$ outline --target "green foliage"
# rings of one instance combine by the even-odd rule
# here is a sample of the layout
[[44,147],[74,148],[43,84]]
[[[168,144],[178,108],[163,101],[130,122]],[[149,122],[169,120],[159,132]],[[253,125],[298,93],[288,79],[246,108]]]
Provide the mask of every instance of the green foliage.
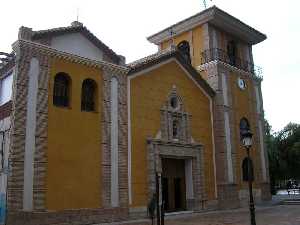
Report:
[[271,186],[275,185],[276,181],[282,180],[286,180],[291,178],[296,179],[300,179],[300,124],[290,123],[286,126],[280,131],[272,134],[271,127],[269,123],[265,120],[265,126],[266,144],[268,152],[269,160],[269,169],[271,182]]

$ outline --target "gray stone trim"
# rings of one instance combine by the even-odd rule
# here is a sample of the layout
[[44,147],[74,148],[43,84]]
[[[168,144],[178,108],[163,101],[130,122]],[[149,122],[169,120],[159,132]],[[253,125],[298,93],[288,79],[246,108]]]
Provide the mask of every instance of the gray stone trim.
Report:
[[249,54],[250,60],[249,60],[251,64],[254,64],[253,56],[252,49],[252,45],[249,45],[248,49],[249,47]]
[[112,206],[111,191],[111,175],[112,177],[111,170],[111,135],[111,115],[111,81],[114,76],[118,81],[118,151],[118,174],[119,206],[122,207],[128,207],[128,154],[127,150],[128,148],[127,113],[127,79],[126,74],[120,72],[103,69],[103,101],[102,105],[103,109],[102,124],[102,180],[103,187],[102,188],[102,199],[103,207],[108,208]]
[[189,144],[177,143],[155,139],[147,139],[147,151],[148,173],[148,201],[150,201],[156,189],[155,182],[156,184],[155,178],[156,172],[161,173],[162,171],[162,165],[161,160],[164,158],[191,159],[192,161],[192,172],[193,182],[194,198],[188,200],[187,204],[188,210],[193,210],[197,211],[203,209],[202,206],[207,199],[205,188],[204,166],[203,151],[203,146],[200,144]]
[[226,141],[226,150],[227,168],[227,174],[228,178],[227,178],[229,183],[233,183],[234,181],[233,169],[232,156],[232,146],[231,133],[229,117],[229,113],[225,111],[224,114],[225,135]]
[[202,27],[203,31],[203,39],[204,45],[203,43],[204,49],[210,49],[211,47],[210,37],[209,30],[209,26],[207,23],[202,25],[203,29]]
[[260,82],[263,80],[263,76],[261,75],[259,75],[259,76],[253,73],[248,72],[237,68],[237,67],[232,66],[229,64],[225,63],[221,61],[215,60],[216,61],[211,61],[207,63],[196,66],[196,68],[199,72],[207,70],[211,69],[210,68],[215,66],[222,67],[227,70],[232,71],[233,71],[237,74],[238,74],[243,77],[244,76],[252,79],[256,81],[256,82]]
[[23,210],[30,211],[33,209],[33,188],[34,166],[34,160],[36,137],[36,116],[37,98],[38,86],[39,66],[39,62],[37,58],[33,57],[30,61],[30,66],[28,74],[29,79],[28,86],[27,104],[26,109],[27,110],[26,117],[26,124],[25,145],[24,168],[24,178],[23,199]]
[[193,36],[193,32],[191,29],[189,32],[189,41],[188,39],[190,47],[190,52],[191,64],[194,65],[194,51]]
[[78,56],[73,54],[60,51],[45,45],[30,41],[21,39],[19,40],[13,44],[13,48],[15,49],[20,48],[28,48],[31,50],[43,55],[47,55],[48,57],[55,58],[63,59],[69,61],[85,65],[96,68],[104,68],[112,72],[125,74],[130,70],[127,67],[103,61],[98,60],[94,60]]
[[216,28],[212,26],[210,26],[211,35],[212,41],[212,48],[219,48],[218,41],[218,37],[220,36],[218,36]]
[[33,162],[33,183],[32,187],[33,191],[32,203],[32,207],[25,209],[41,210],[45,210],[45,193],[46,189],[45,184],[47,161],[47,135],[48,113],[48,85],[50,61],[48,56],[43,53],[32,48],[28,45],[14,45],[14,51],[16,52],[17,60],[15,70],[16,68],[13,85],[12,102],[12,121],[10,151],[11,172],[8,181],[8,209],[13,211],[22,209],[23,205],[24,167],[26,135],[26,119],[28,99],[27,100],[28,93],[29,79],[28,75],[29,69],[29,63],[32,58],[36,58],[39,62],[39,68],[36,100],[37,104],[35,110],[36,116],[35,134]]
[[269,184],[270,180],[269,173],[269,167],[267,150],[265,140],[265,123],[264,119],[263,102],[261,88],[261,82],[259,81],[253,81],[253,98],[255,103],[254,108],[255,106],[256,122],[256,134],[257,144],[259,147],[259,157],[260,163],[258,163],[259,165],[259,176],[262,186],[261,184],[262,192],[262,199],[267,198],[269,198],[270,193],[268,193],[269,189],[270,188],[265,188],[265,187],[269,186],[264,184]]
[[111,90],[110,94],[111,98],[110,104],[111,108],[110,114],[111,112],[111,146],[110,144],[111,150],[111,203],[112,207],[117,207],[119,204],[119,192],[118,185],[119,187],[118,166],[118,150],[119,146],[118,139],[119,134],[118,119],[119,110],[118,109],[118,81],[116,77],[112,77],[111,84]]

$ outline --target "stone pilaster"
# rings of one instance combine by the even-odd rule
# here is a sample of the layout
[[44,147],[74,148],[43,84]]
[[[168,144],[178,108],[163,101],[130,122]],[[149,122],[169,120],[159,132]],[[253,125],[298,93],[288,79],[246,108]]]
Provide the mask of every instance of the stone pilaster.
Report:
[[102,199],[104,207],[110,207],[111,205],[111,147],[110,149],[111,143],[110,137],[111,129],[111,95],[110,90],[111,84],[111,80],[114,76],[118,81],[118,133],[119,131],[118,140],[118,170],[119,188],[118,186],[119,194],[119,203],[121,207],[128,207],[128,159],[127,128],[127,80],[126,75],[115,70],[111,70],[105,69],[103,75],[104,88],[103,89],[103,105],[102,132],[103,138],[102,149],[103,153],[102,162],[102,166],[103,194]]
[[30,62],[32,58],[36,58],[39,63],[38,86],[37,94],[36,117],[34,120],[36,121],[34,146],[35,149],[33,157],[33,208],[32,210],[45,210],[45,182],[47,162],[47,158],[46,154],[47,150],[47,135],[48,113],[48,84],[50,63],[49,59],[45,54],[35,51],[27,46],[20,45],[14,49],[17,54],[17,62],[15,70],[15,74],[13,87],[12,104],[12,120],[10,153],[11,172],[8,181],[8,210],[23,210],[24,174],[24,169],[26,130],[26,119],[28,99],[29,73]]
[[[217,62],[210,62],[202,67],[206,71],[209,83],[216,93],[213,104],[214,127],[214,131],[216,155],[216,172],[218,195],[219,208],[235,208],[239,206],[238,192],[236,182],[236,175],[235,170],[237,162],[236,161],[236,154],[235,143],[237,137],[235,137],[235,115],[231,105],[233,104],[229,75],[229,70],[227,69]],[[230,205],[227,205],[229,201]]]
[[261,90],[261,82],[260,80],[256,80],[252,83],[254,84],[253,95],[255,106],[256,112],[255,110],[256,126],[256,136],[258,149],[257,153],[258,163],[259,180],[258,182],[261,189],[261,200],[270,200],[271,198],[270,186],[269,167],[267,149],[265,141],[265,125],[263,109],[263,102]]

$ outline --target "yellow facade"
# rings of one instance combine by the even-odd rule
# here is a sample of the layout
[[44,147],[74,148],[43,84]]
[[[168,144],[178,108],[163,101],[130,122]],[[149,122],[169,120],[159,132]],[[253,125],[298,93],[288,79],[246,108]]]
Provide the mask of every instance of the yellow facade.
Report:
[[213,143],[211,117],[210,100],[208,96],[195,84],[175,61],[171,61],[151,71],[135,77],[130,80],[130,86],[131,136],[132,150],[132,175],[133,207],[144,206],[148,204],[147,164],[146,143],[147,137],[155,137],[160,129],[160,109],[166,102],[174,84],[182,100],[185,110],[192,115],[191,122],[191,131],[194,141],[204,144],[205,178],[205,187],[208,195],[208,199],[214,199],[215,193],[215,181],[213,159]]
[[[49,210],[74,209],[83,208],[97,208],[101,206],[101,141],[101,111],[102,89],[102,72],[98,69],[90,68],[76,63],[72,63],[57,59],[53,61],[51,68],[51,75],[49,81],[48,112],[48,146],[47,155],[48,159],[47,176],[46,208]],[[65,108],[59,107],[53,105],[53,91],[54,77],[59,72],[63,72],[69,74],[71,81],[71,94],[70,107]],[[82,82],[88,78],[93,79],[97,85],[97,97],[98,101],[95,112],[85,112],[81,111],[81,92]]]

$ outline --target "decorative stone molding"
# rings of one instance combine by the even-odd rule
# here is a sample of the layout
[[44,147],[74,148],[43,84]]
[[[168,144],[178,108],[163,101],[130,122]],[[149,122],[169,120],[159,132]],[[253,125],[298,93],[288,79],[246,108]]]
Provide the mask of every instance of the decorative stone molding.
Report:
[[150,201],[156,189],[155,180],[156,172],[161,173],[162,171],[162,159],[167,158],[188,159],[192,160],[192,172],[193,184],[192,184],[194,192],[194,199],[187,199],[187,204],[188,210],[201,210],[204,203],[207,199],[206,192],[205,193],[204,170],[203,147],[201,144],[187,144],[170,142],[157,139],[147,139],[147,150],[148,172],[148,200]]
[[209,69],[212,67],[217,66],[225,68],[226,70],[230,70],[238,74],[243,77],[249,77],[252,79],[257,80],[255,81],[260,82],[263,80],[263,76],[261,75],[259,75],[259,76],[253,73],[252,73],[239,69],[238,68],[231,65],[218,60],[214,60],[204,64],[199,65],[196,67],[199,72],[208,70]]
[[[170,94],[169,93],[168,99],[163,107],[162,106],[161,113],[161,135],[163,140],[170,140],[182,142],[186,143],[190,143],[191,141],[190,124],[190,119],[191,115],[184,111],[183,103],[181,98],[177,93],[176,87],[174,85],[173,89]],[[174,133],[175,132],[177,133],[175,138],[174,136],[173,138]],[[174,130],[174,124],[176,127],[177,131]],[[176,104],[176,107],[172,106],[172,104]],[[176,121],[177,125],[175,123]]]
[[[167,158],[188,159],[192,161],[192,186],[193,194],[191,199],[187,199],[187,206],[189,210],[201,210],[204,203],[207,199],[205,187],[203,146],[199,143],[192,142],[190,126],[191,115],[184,111],[183,101],[177,93],[175,86],[169,95],[165,104],[161,110],[161,138],[159,134],[157,138],[147,138],[147,150],[148,172],[148,200],[150,201],[156,189],[156,182],[155,177],[157,172],[162,173],[162,159]],[[174,138],[172,124],[174,118],[179,121],[179,125],[178,138]],[[175,98],[178,100],[177,104],[173,104],[171,100]]]
[[15,50],[25,48],[27,48],[40,54],[46,55],[51,58],[55,58],[62,59],[75,63],[76,63],[88,66],[95,68],[104,68],[114,73],[114,72],[119,73],[126,74],[129,70],[127,67],[118,65],[111,63],[103,61],[94,60],[78,56],[73,54],[60,51],[45,45],[30,41],[21,39],[17,41],[13,44],[14,51]]

